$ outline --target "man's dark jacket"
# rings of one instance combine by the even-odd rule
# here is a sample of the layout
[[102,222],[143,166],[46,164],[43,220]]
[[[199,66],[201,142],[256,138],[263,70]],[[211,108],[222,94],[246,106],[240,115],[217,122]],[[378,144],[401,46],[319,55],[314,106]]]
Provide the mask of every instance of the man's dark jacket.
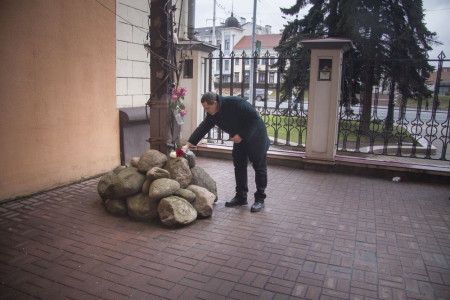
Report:
[[218,95],[219,111],[214,115],[207,114],[206,117],[192,134],[189,139],[189,143],[195,145],[216,125],[232,137],[237,134],[242,138],[246,150],[249,155],[250,159],[260,157],[266,153],[270,145],[270,141],[268,137],[265,124],[255,109],[245,100],[239,97],[232,96],[224,97]]

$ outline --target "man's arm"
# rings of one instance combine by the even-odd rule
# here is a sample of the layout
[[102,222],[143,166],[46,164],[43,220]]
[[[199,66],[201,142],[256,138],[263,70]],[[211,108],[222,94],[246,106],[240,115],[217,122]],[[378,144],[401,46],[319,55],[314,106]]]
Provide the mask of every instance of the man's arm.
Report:
[[194,145],[196,146],[201,139],[215,126],[215,124],[211,117],[208,114],[207,116],[194,131],[191,135],[188,140],[188,142],[185,146],[190,147]]

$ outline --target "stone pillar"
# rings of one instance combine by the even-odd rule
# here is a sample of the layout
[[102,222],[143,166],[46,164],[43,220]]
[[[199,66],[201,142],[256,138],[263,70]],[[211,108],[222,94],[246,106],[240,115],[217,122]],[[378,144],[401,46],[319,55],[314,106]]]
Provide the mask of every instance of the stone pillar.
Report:
[[336,153],[336,144],[338,124],[338,114],[340,98],[343,53],[351,46],[351,41],[347,39],[329,38],[311,39],[301,41],[301,45],[311,49],[311,60],[308,111],[306,150],[305,156],[308,158],[328,160],[333,161]]

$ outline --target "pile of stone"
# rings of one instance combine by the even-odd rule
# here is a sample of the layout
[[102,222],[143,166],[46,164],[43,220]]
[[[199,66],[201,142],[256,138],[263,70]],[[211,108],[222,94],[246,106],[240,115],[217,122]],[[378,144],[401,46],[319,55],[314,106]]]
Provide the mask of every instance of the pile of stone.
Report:
[[127,215],[133,218],[141,220],[153,220],[159,218],[164,225],[171,226],[190,224],[200,217],[210,217],[213,211],[214,203],[217,199],[217,190],[215,182],[204,169],[195,165],[195,154],[187,150],[186,158],[182,157],[171,158],[156,150],[146,150],[140,157],[131,158],[130,166],[120,166],[101,177],[98,186],[98,192],[103,201],[107,211],[115,215],[123,216]]

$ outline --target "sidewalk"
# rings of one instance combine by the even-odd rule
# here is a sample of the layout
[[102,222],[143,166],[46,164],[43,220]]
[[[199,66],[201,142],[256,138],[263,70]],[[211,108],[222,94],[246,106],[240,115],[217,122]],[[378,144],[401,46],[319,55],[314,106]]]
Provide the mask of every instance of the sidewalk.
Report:
[[[146,223],[112,216],[105,211],[96,190],[98,178],[0,205],[0,299],[265,299],[450,299],[450,185],[412,182],[395,182],[391,180],[270,165],[266,207],[261,213],[249,213],[250,205],[236,208],[226,208],[223,203],[234,195],[234,174],[232,161],[198,157],[197,164],[205,169],[217,182],[219,198],[212,217],[199,220],[185,228],[166,228],[158,223]],[[249,166],[250,195],[255,191],[253,172]]]

